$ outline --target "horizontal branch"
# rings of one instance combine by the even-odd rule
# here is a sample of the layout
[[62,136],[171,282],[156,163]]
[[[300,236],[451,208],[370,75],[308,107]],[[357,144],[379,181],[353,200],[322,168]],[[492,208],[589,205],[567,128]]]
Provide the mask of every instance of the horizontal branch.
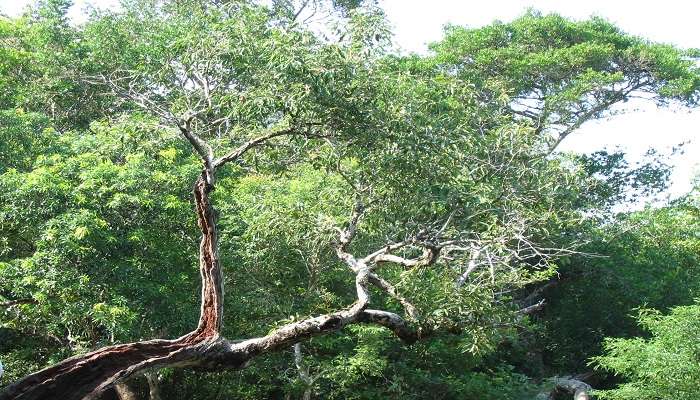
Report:
[[523,308],[517,311],[518,316],[519,315],[529,315],[537,312],[543,309],[545,305],[545,300],[543,299],[537,303]]
[[379,257],[392,252],[393,251],[403,248],[410,243],[406,241],[401,242],[392,244],[388,244],[382,248],[368,255],[361,260],[366,263],[371,263],[375,261]]
[[[252,359],[258,356],[283,349],[307,339],[340,330],[353,323],[370,323],[379,325],[391,330],[398,338],[409,344],[435,333],[421,328],[411,328],[399,315],[387,311],[367,309],[369,298],[367,287],[369,279],[367,270],[358,272],[356,279],[359,299],[350,306],[339,311],[291,323],[274,330],[265,336],[245,340],[231,341],[217,335],[204,338],[194,332],[175,340],[157,340],[111,346],[87,354],[76,356],[22,379],[0,392],[0,400],[10,400],[18,397],[36,400],[46,400],[56,398],[75,400],[86,398],[96,398],[103,391],[117,383],[148,369],[170,367],[192,367],[214,371],[245,368]],[[76,386],[78,380],[88,383]]]
[[214,370],[218,369],[223,366],[230,368],[242,368],[246,366],[249,360],[257,356],[275,351],[300,342],[307,339],[339,330],[353,323],[370,323],[379,325],[389,329],[400,339],[409,345],[420,339],[428,336],[420,329],[413,329],[409,327],[405,320],[395,313],[379,310],[366,309],[367,303],[357,302],[350,307],[341,311],[307,319],[289,324],[277,329],[266,336],[240,341],[228,341],[223,339],[209,348],[203,358],[204,360],[199,366]]
[[412,344],[423,337],[421,329],[411,329],[401,317],[394,313],[378,310],[367,309],[358,317],[358,322],[371,323],[377,324],[389,329],[401,340],[408,344]]
[[440,253],[441,247],[426,247],[423,248],[423,253],[421,256],[414,258],[406,258],[387,253],[379,255],[373,258],[376,263],[387,262],[398,264],[406,268],[417,268],[431,265],[435,263],[439,257]]

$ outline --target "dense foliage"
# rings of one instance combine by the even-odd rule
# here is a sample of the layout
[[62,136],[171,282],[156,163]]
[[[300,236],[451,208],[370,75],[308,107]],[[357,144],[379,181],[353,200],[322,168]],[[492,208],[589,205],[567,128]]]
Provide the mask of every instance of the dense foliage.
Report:
[[596,365],[611,372],[625,377],[628,381],[617,388],[599,393],[600,397],[606,399],[692,399],[697,397],[700,373],[697,361],[698,347],[697,340],[700,330],[698,323],[700,312],[698,304],[689,306],[675,307],[669,315],[663,315],[653,310],[642,310],[638,318],[641,326],[652,334],[650,338],[608,339],[604,345],[607,354],[593,359]]
[[[2,385],[71,356],[112,344],[185,335],[199,318],[198,238],[191,187],[202,171],[202,161],[182,132],[199,135],[219,157],[255,138],[280,132],[220,172],[212,196],[216,207],[226,296],[222,334],[229,338],[259,337],[284,324],[340,309],[355,301],[354,275],[339,256],[338,232],[352,224],[351,212],[364,205],[349,251],[360,258],[405,242],[377,265],[377,276],[394,286],[374,288],[371,307],[394,312],[430,336],[408,347],[382,326],[359,324],[303,342],[300,347],[260,357],[243,370],[205,374],[187,369],[162,368],[148,384],[161,387],[163,398],[522,399],[550,389],[548,377],[587,372],[592,355],[602,368],[632,380],[606,396],[613,398],[670,398],[691,393],[692,386],[667,385],[671,378],[699,374],[693,369],[665,370],[669,357],[693,357],[694,345],[682,336],[692,330],[694,307],[676,308],[668,318],[644,313],[643,324],[653,338],[603,341],[603,337],[641,335],[629,313],[641,305],[663,309],[692,302],[698,291],[698,208],[693,196],[662,208],[614,216],[612,206],[664,190],[669,170],[658,158],[631,169],[620,152],[583,156],[555,152],[557,145],[586,121],[610,115],[613,106],[641,94],[660,104],[696,105],[700,88],[700,74],[689,52],[630,36],[600,18],[578,22],[530,11],[514,21],[477,28],[449,27],[427,56],[395,54],[381,9],[369,1],[273,1],[267,7],[252,1],[125,1],[121,10],[95,12],[84,25],[72,26],[67,19],[68,0],[42,0],[19,18],[0,18],[0,304],[0,358],[5,366]],[[145,397],[148,380],[136,375],[123,384]],[[324,34],[304,21],[329,14]],[[658,362],[653,381],[638,366]],[[602,386],[616,382],[599,375]]]
[[615,223],[596,228],[594,234],[597,239],[585,246],[587,252],[599,257],[575,257],[560,268],[560,279],[546,291],[548,295],[558,300],[543,312],[547,328],[543,345],[548,351],[548,363],[571,370],[585,369],[589,357],[600,354],[603,338],[607,336],[633,336],[642,334],[634,317],[636,308],[643,307],[666,310],[673,306],[691,304],[700,292],[699,262],[700,238],[700,222],[698,211],[697,194],[691,194],[686,198],[678,200],[668,207],[647,209],[618,217]]

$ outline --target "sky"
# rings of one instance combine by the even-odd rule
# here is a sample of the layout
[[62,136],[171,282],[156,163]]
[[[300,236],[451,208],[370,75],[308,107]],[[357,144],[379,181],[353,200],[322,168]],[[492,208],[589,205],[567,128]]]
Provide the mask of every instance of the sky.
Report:
[[[450,24],[478,27],[499,20],[506,22],[515,18],[531,8],[547,13],[553,12],[575,19],[584,19],[593,15],[605,18],[629,33],[657,42],[663,42],[686,48],[700,48],[700,25],[697,20],[700,13],[700,2],[693,0],[493,0],[486,1],[462,0],[379,0],[393,27],[395,41],[404,52],[428,53],[427,44],[439,40],[444,26]],[[604,149],[620,149],[628,153],[628,159],[635,162],[650,148],[668,152],[674,146],[685,142],[683,153],[675,156],[670,160],[674,168],[669,196],[676,197],[690,190],[693,176],[700,171],[700,110],[670,109],[658,109],[652,104],[642,102],[630,103],[626,112],[608,119],[588,122],[563,142],[559,150],[589,152]],[[76,0],[70,15],[77,22],[85,18],[81,15],[86,3],[90,3],[102,8],[115,6],[119,0]],[[0,12],[10,15],[17,15],[32,0],[0,0]]]

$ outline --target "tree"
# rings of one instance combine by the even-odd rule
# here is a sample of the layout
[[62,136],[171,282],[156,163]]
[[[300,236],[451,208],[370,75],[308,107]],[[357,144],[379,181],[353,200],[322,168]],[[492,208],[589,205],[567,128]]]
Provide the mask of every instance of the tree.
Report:
[[676,307],[666,316],[653,309],[641,310],[638,317],[639,324],[651,334],[650,338],[608,338],[605,343],[605,354],[592,359],[595,366],[625,378],[627,382],[614,389],[599,392],[597,395],[605,399],[689,399],[696,397],[700,373],[696,360],[698,351],[696,338],[699,332],[698,319],[699,313],[698,304]]
[[661,105],[677,99],[690,105],[696,103],[698,86],[697,69],[691,65],[694,52],[680,52],[671,46],[651,43],[623,33],[618,28],[601,18],[593,18],[587,21],[571,22],[558,15],[543,16],[533,11],[508,24],[497,23],[481,29],[468,29],[461,27],[448,27],[443,41],[432,46],[442,63],[479,88],[486,104],[499,104],[490,100],[507,95],[508,112],[513,116],[530,122],[536,131],[551,134],[550,152],[572,132],[590,119],[603,117],[617,110],[614,106],[634,98],[642,98],[652,100]]
[[[1,399],[79,398],[95,395],[114,384],[153,368],[184,367],[212,370],[244,368],[252,359],[355,324],[379,325],[409,344],[444,332],[461,335],[460,347],[476,353],[520,317],[512,295],[551,274],[555,258],[573,252],[577,239],[570,232],[584,212],[600,205],[590,188],[596,181],[574,160],[548,154],[567,133],[641,89],[656,94],[660,101],[677,100],[693,105],[700,79],[684,52],[630,38],[603,21],[570,22],[556,16],[527,15],[517,21],[476,30],[453,29],[429,57],[392,55],[380,9],[349,7],[337,41],[325,41],[285,14],[247,2],[180,1],[127,2],[123,11],[101,13],[73,34],[84,64],[78,86],[113,102],[106,120],[91,123],[89,135],[81,124],[49,141],[62,145],[49,156],[27,156],[22,170],[12,164],[3,175],[9,255],[2,272],[7,282],[22,282],[2,296],[36,300],[48,315],[74,301],[77,310],[90,305],[92,345],[107,336],[113,343],[134,315],[124,299],[129,287],[115,271],[118,266],[145,284],[152,269],[135,267],[135,259],[160,268],[154,257],[167,257],[189,283],[187,241],[180,181],[191,176],[200,242],[201,308],[196,329],[175,339],[159,339],[112,345],[74,356],[17,381],[0,394]],[[269,285],[270,264],[291,261],[294,273],[308,269],[309,294],[299,312],[283,322],[278,310],[261,310],[249,332],[237,325],[242,313],[227,314],[230,328],[222,327],[224,267],[234,290],[232,311],[263,291],[279,303],[290,297],[283,284]],[[522,112],[517,100],[536,94],[541,116]],[[150,335],[163,321],[148,321],[136,337],[175,336],[169,332]],[[253,339],[227,340],[224,329],[250,334]],[[44,216],[33,215],[32,200],[49,203]],[[75,276],[60,273],[62,263],[79,263]],[[154,184],[170,185],[170,198],[150,189]],[[91,294],[94,278],[103,279],[104,294]],[[179,135],[191,147],[194,159],[174,139]],[[155,290],[139,297],[159,306]],[[172,250],[149,245],[149,240],[174,245]],[[137,207],[140,220],[131,220],[128,207]],[[104,263],[116,254],[131,262]],[[562,69],[555,60],[563,55],[570,62]],[[83,114],[93,120],[103,116],[98,111]],[[213,210],[214,201],[221,205],[221,217]],[[180,303],[174,294],[162,303]],[[367,372],[369,365],[358,363],[356,368]],[[219,238],[230,256],[219,251]],[[558,136],[552,144],[550,132],[557,129]],[[323,300],[312,294],[333,293]],[[522,67],[519,60],[538,60]],[[86,267],[113,273],[105,276]],[[522,84],[515,76],[531,76]]]
[[572,257],[559,268],[560,276],[545,292],[549,305],[541,315],[546,331],[540,345],[546,350],[548,363],[574,371],[585,367],[589,358],[601,353],[604,337],[630,337],[642,334],[633,314],[638,307],[653,308],[665,311],[675,306],[691,304],[698,287],[698,247],[700,243],[695,233],[698,229],[698,212],[696,194],[692,193],[666,206],[619,215],[614,222],[595,227],[593,236],[597,238],[581,248],[583,253],[600,255],[597,257]]

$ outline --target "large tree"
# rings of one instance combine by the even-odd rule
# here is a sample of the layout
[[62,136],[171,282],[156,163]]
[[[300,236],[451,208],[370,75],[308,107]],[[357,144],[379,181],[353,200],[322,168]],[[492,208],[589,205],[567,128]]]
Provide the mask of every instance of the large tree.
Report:
[[[16,330],[31,320],[47,324],[46,339],[73,346],[77,355],[22,378],[2,391],[0,399],[76,399],[93,396],[132,376],[163,367],[218,370],[244,368],[254,358],[354,324],[374,324],[388,329],[406,343],[445,333],[460,335],[462,348],[472,351],[542,303],[514,299],[526,286],[551,275],[556,257],[572,253],[579,239],[571,228],[606,202],[598,193],[600,182],[579,159],[550,154],[557,144],[585,121],[606,115],[612,106],[644,92],[662,104],[673,100],[695,105],[700,78],[687,52],[628,36],[601,19],[579,22],[530,13],[511,23],[476,29],[450,28],[431,56],[399,56],[391,52],[388,31],[380,10],[351,2],[336,2],[336,8],[316,2],[274,2],[271,9],[247,1],[125,1],[122,11],[97,13],[83,27],[71,28],[65,20],[66,1],[47,1],[33,14],[18,20],[3,20],[4,65],[26,65],[3,72],[2,90],[15,96],[2,107],[10,129],[3,129],[3,213],[3,307],[21,309],[9,315]],[[189,332],[177,324],[165,330],[167,315],[150,319],[124,338],[173,337],[109,345],[84,354],[72,332],[95,338],[87,348],[120,340],[120,321],[136,319],[136,312],[124,304],[148,301],[147,309],[188,305],[173,284],[188,285],[192,279],[188,224],[182,182],[192,178],[196,221],[199,228],[200,313],[195,329]],[[331,12],[336,32],[314,33],[300,19],[318,8]],[[6,78],[16,71],[55,90],[51,102]],[[305,269],[309,293],[297,305],[291,279]],[[263,294],[279,306],[243,314]],[[82,295],[90,312],[88,330],[80,316]],[[253,336],[248,339],[227,340],[225,332]],[[58,324],[50,319],[60,312],[72,317]],[[224,281],[232,290],[224,312]],[[135,294],[130,278],[149,290]],[[287,275],[272,266],[290,264]],[[56,64],[42,58],[57,53]]]

